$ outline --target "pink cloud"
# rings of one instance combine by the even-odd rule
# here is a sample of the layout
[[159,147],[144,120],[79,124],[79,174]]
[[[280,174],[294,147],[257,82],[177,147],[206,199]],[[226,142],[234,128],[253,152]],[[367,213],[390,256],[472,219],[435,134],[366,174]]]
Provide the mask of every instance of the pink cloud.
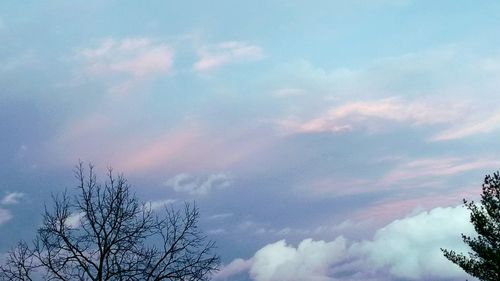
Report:
[[[116,133],[115,124],[109,122],[107,125],[85,128],[78,130],[62,132],[52,143],[53,159],[58,164],[73,164],[79,159],[92,162],[97,165],[104,167],[108,165],[114,167],[117,171],[135,174],[162,168],[173,168],[181,170],[191,168],[195,169],[200,167],[199,161],[196,163],[196,157],[203,157],[203,150],[208,148],[203,146],[203,133],[200,129],[191,127],[182,128],[168,132],[153,138],[140,134],[133,135],[122,132]],[[59,149],[64,146],[64,150]],[[202,155],[194,155],[200,153]]]
[[457,114],[458,113],[447,110],[442,110],[442,106],[437,106],[432,103],[428,103],[402,100],[398,98],[388,98],[379,100],[364,102],[355,102],[342,105],[329,111],[329,116],[336,118],[356,117],[361,119],[368,118],[378,118],[397,121],[401,122],[406,121],[416,124],[431,124],[447,122],[456,118]]
[[[104,107],[107,111],[99,110],[86,116],[69,121],[47,145],[51,155],[50,159],[54,165],[72,165],[79,159],[104,166],[110,165],[120,171],[131,173],[141,173],[161,170],[176,173],[214,172],[219,171],[229,172],[236,167],[252,167],[255,156],[272,146],[276,138],[272,136],[254,132],[228,131],[221,132],[215,128],[209,128],[192,120],[180,123],[168,131],[158,131],[150,127],[138,127],[137,116],[124,117],[120,107]],[[136,127],[131,132],[130,126]]]
[[226,136],[214,135],[214,132],[202,127],[186,125],[186,127],[177,129],[154,138],[148,138],[132,136],[126,138],[118,143],[113,144],[105,143],[104,146],[111,150],[105,156],[101,153],[97,156],[121,171],[129,173],[140,173],[161,170],[179,173],[186,172],[200,172],[208,170],[230,170],[245,162],[249,158],[263,150],[271,144],[271,140],[267,138],[256,138],[251,140],[239,138],[230,135]]
[[372,129],[378,129],[388,122],[408,123],[414,126],[445,124],[458,120],[462,117],[461,110],[463,106],[459,104],[446,105],[447,110],[443,110],[444,105],[433,101],[410,101],[392,97],[373,101],[353,102],[349,102],[331,108],[325,112],[321,113],[318,117],[304,121],[289,118],[277,122],[281,127],[292,133],[311,133],[330,132],[339,133],[349,131],[361,127]]
[[500,126],[500,113],[495,113],[490,116],[482,120],[471,120],[465,123],[466,124],[462,123],[449,129],[434,136],[431,140],[436,141],[441,141],[459,139],[478,134],[484,134],[492,132],[498,130]]
[[435,158],[425,158],[403,161],[401,159],[397,160],[399,163],[390,171],[377,178],[356,178],[352,179],[344,178],[328,177],[317,179],[299,184],[296,190],[302,196],[309,196],[313,198],[323,198],[328,197],[332,198],[349,195],[353,195],[379,191],[400,190],[404,189],[413,190],[427,190],[435,192],[442,192],[444,187],[447,186],[446,182],[449,178],[466,172],[484,170],[489,171],[497,169],[500,165],[500,161],[494,159],[480,158],[457,158],[447,157],[441,158],[437,157]]
[[143,144],[116,160],[115,162],[119,163],[119,168],[126,171],[130,171],[139,172],[157,167],[168,162],[174,163],[179,161],[182,156],[189,152],[185,151],[190,147],[194,147],[196,140],[199,136],[199,131],[192,129],[186,129],[161,136],[154,140]]
[[238,62],[258,60],[262,58],[262,49],[258,46],[240,42],[231,41],[229,42],[225,42],[215,45],[208,46],[201,48],[198,52],[200,58],[194,65],[194,69],[198,71],[208,71],[219,67],[226,64]]
[[449,158],[426,158],[414,160],[401,164],[386,175],[384,177],[379,183],[383,185],[393,185],[397,184],[401,185],[402,183],[418,179],[424,179],[428,182],[436,179],[454,175],[470,171],[483,169],[492,170],[500,166],[500,161],[493,159],[471,159],[447,157]]
[[168,73],[172,67],[173,59],[173,53],[168,47],[164,46],[152,48],[145,52],[140,54],[128,60],[124,60],[110,65],[110,69],[120,72],[128,73],[134,76],[139,77],[144,77],[149,75],[154,74]]

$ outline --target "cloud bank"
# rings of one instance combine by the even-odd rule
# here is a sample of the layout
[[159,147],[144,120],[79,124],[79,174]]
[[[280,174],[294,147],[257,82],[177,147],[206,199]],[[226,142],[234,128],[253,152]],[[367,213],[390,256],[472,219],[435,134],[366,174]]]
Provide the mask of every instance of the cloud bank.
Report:
[[321,281],[334,280],[328,277],[328,273],[329,267],[342,260],[346,252],[346,241],[343,237],[339,237],[332,242],[319,241],[315,241],[311,239],[304,239],[296,248],[288,244],[283,240],[268,245],[257,251],[252,260],[253,263],[250,269],[250,275],[253,280],[260,281],[277,281],[281,280],[298,281],[304,280]]
[[326,281],[337,280],[378,280],[384,276],[390,276],[391,280],[450,280],[467,276],[458,267],[449,261],[441,254],[440,248],[453,249],[460,252],[467,252],[467,247],[461,240],[460,232],[473,236],[474,231],[469,222],[469,211],[460,205],[456,207],[437,208],[398,220],[394,221],[377,231],[371,240],[357,241],[350,241],[341,236],[330,242],[308,238],[299,243],[297,247],[288,244],[283,240],[266,245],[256,252],[254,256],[247,260],[237,259],[223,268],[216,278],[218,280],[227,280],[231,276],[247,272],[253,281],[304,280]]
[[386,268],[392,276],[414,280],[422,279],[444,279],[464,277],[464,273],[455,265],[443,257],[440,248],[454,249],[460,252],[467,252],[467,248],[460,239],[460,233],[473,235],[474,231],[472,226],[469,222],[469,211],[460,205],[456,207],[437,208],[403,219],[394,221],[376,232],[372,240],[356,244],[350,249],[354,253],[364,255],[368,264],[380,268]]

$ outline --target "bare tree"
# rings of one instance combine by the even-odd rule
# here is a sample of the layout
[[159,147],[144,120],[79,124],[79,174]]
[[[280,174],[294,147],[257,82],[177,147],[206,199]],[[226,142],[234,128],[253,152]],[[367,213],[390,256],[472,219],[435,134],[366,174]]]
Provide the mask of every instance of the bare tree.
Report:
[[23,242],[19,242],[17,246],[13,250],[8,253],[5,264],[0,266],[0,279],[19,281],[28,280],[33,280],[32,275],[36,267],[30,250],[27,244]]
[[122,175],[115,177],[111,169],[108,169],[107,180],[102,186],[98,183],[92,165],[86,171],[80,162],[74,171],[78,182],[78,195],[70,198],[66,192],[59,196],[53,196],[53,209],[45,208],[42,225],[39,229],[31,247],[22,242],[8,254],[5,264],[0,267],[0,279],[11,280],[90,280],[94,281],[111,280],[155,280],[198,281],[208,280],[212,272],[218,270],[219,258],[211,252],[215,246],[214,242],[206,241],[206,237],[197,227],[199,213],[195,204],[186,204],[182,210],[175,210],[171,207],[166,208],[163,216],[153,211],[150,204],[141,204],[131,192],[129,186]]

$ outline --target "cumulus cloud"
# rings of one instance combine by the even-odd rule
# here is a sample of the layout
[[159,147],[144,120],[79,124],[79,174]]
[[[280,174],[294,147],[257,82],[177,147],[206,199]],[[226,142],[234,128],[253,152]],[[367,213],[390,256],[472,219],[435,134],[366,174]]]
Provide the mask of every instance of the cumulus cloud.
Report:
[[217,276],[217,279],[223,279],[242,272],[248,270],[252,280],[259,281],[283,281],[281,280],[296,281],[308,280],[315,281],[323,281],[334,280],[328,276],[329,267],[337,262],[341,261],[346,252],[346,241],[343,237],[339,237],[332,242],[319,241],[315,241],[311,239],[305,239],[296,247],[289,245],[283,240],[267,245],[258,251],[256,253],[252,259],[248,260],[237,259],[225,266]]
[[440,248],[454,249],[460,252],[467,252],[468,248],[461,241],[460,232],[469,235],[474,235],[473,226],[469,222],[469,212],[462,205],[457,207],[437,208],[427,212],[423,212],[414,216],[395,221],[377,231],[372,240],[363,242],[354,246],[353,250],[366,254],[369,263],[378,267],[387,267],[393,276],[415,280],[431,278],[456,278],[463,277],[464,273],[455,265],[442,256]]
[[460,234],[474,235],[473,227],[469,222],[469,211],[461,206],[455,207],[437,208],[394,221],[377,231],[371,240],[359,241],[349,241],[341,236],[330,242],[313,240],[309,238],[304,240],[296,247],[289,245],[283,240],[265,246],[256,252],[254,256],[247,260],[237,259],[223,268],[218,276],[218,280],[225,280],[230,276],[247,272],[253,281],[304,280],[377,280],[388,275],[390,280],[447,280],[466,277],[461,270],[442,255],[440,248],[452,249],[461,252],[468,252],[467,246],[462,242]]
[[25,195],[24,193],[16,192],[8,192],[0,201],[1,204],[4,205],[14,205],[20,203],[20,201]]
[[232,41],[227,41],[214,45],[204,46],[198,51],[199,59],[194,65],[194,69],[198,71],[208,71],[219,67],[226,64],[238,62],[250,61],[257,60],[262,58],[262,49],[258,46],[249,44],[244,42]]
[[250,260],[246,260],[239,258],[234,260],[230,263],[226,265],[219,271],[214,275],[214,279],[217,280],[228,280],[228,278],[241,273],[246,272],[252,267],[252,261]]
[[225,188],[232,184],[232,178],[230,175],[222,173],[213,174],[203,177],[197,177],[186,173],[182,173],[175,176],[167,180],[164,184],[169,187],[172,187],[175,191],[180,192],[184,192],[193,195],[203,195],[207,194],[213,190],[217,190]]
[[319,281],[334,280],[328,277],[328,268],[343,259],[346,251],[346,241],[343,237],[339,237],[332,242],[319,241],[315,241],[311,239],[305,239],[296,248],[286,244],[284,240],[268,245],[257,251],[253,259],[253,264],[250,270],[250,276],[257,281],[276,281],[283,280],[298,281],[304,280]]
[[0,207],[0,225],[1,225],[12,219],[13,217],[10,211],[5,209],[1,209]]
[[173,64],[174,54],[173,50],[166,44],[162,43],[158,43],[146,38],[129,38],[120,40],[108,39],[103,41],[100,46],[94,48],[84,49],[79,52],[79,57],[85,59],[87,63],[86,71],[90,74],[101,76],[105,76],[111,74],[126,74],[136,78],[144,78],[159,74],[165,74],[170,72]]

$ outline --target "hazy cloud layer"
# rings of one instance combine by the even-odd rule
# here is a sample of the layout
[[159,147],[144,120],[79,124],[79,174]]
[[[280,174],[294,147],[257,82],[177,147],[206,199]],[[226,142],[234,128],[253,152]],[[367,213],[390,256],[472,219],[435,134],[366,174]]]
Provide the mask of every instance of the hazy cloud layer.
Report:
[[[323,1],[314,5],[305,1],[245,1],[234,5],[218,2],[178,2],[154,1],[146,3],[91,0],[69,5],[61,1],[37,2],[2,1],[0,20],[0,172],[2,178],[0,252],[9,248],[20,238],[29,241],[39,224],[44,202],[50,202],[50,194],[73,189],[72,167],[79,159],[93,162],[100,172],[110,165],[127,177],[137,195],[159,211],[174,198],[180,201],[196,199],[201,211],[200,227],[219,244],[217,249],[226,265],[232,263],[219,278],[231,279],[232,272],[254,272],[235,277],[268,279],[293,278],[307,274],[327,280],[444,279],[427,260],[440,265],[444,262],[421,251],[460,237],[441,238],[426,227],[415,228],[412,222],[446,225],[449,234],[461,231],[445,224],[462,216],[454,209],[428,212],[416,217],[422,211],[459,204],[463,198],[477,199],[484,175],[498,169],[500,154],[498,147],[500,104],[500,55],[497,50],[500,2],[383,0],[369,1]],[[415,257],[408,260],[396,249],[379,257],[383,241],[393,241]],[[276,254],[279,264],[266,266],[261,261]],[[337,239],[345,236],[345,249]],[[321,251],[335,246],[338,252]],[[27,194],[22,197],[8,192]]]

